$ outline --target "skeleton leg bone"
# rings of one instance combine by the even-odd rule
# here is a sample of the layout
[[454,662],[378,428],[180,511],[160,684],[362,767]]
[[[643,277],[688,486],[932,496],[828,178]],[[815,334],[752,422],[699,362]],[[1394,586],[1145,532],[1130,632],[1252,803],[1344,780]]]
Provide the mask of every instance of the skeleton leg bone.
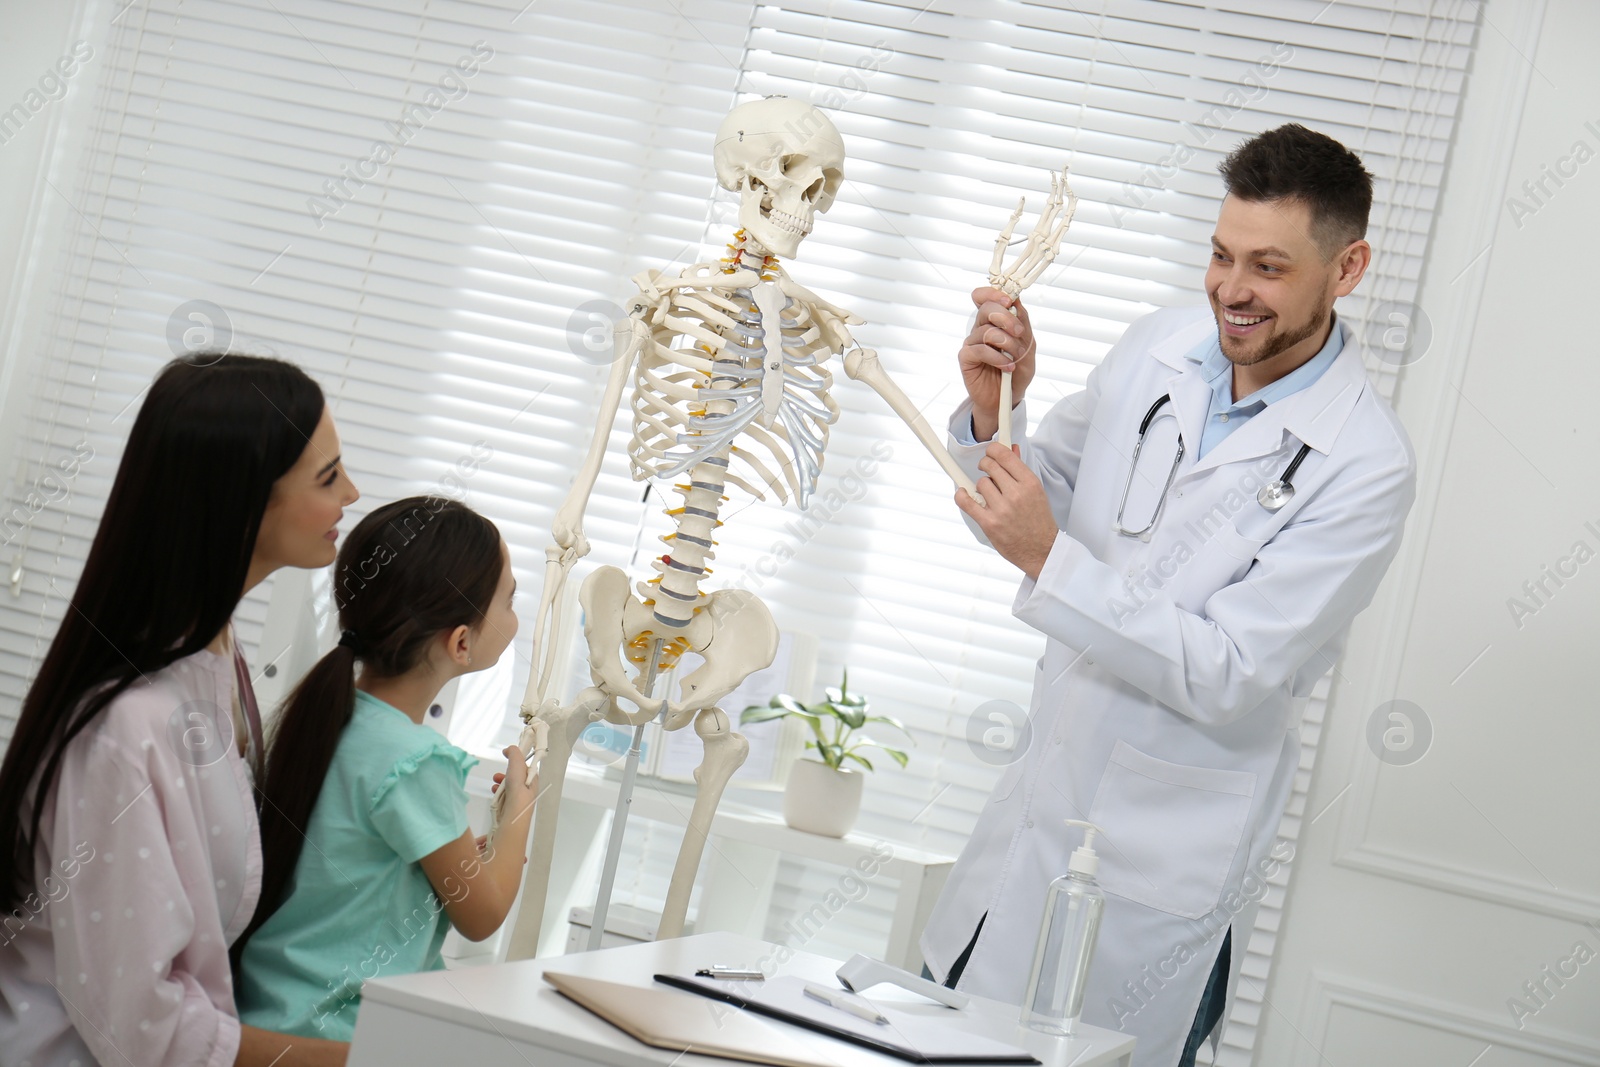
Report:
[[591,687],[582,691],[571,706],[564,708],[554,704],[538,709],[538,719],[547,725],[548,750],[539,763],[541,794],[535,807],[534,826],[530,839],[530,850],[522,887],[520,904],[506,955],[509,961],[535,956],[547,897],[563,785],[571,753],[582,731],[610,705],[611,699],[602,689]]
[[704,744],[704,759],[694,775],[697,785],[696,796],[669,888],[657,937],[664,940],[681,936],[694,879],[699,867],[716,810],[728,782],[747,757],[749,745],[745,738],[732,730],[728,717],[721,709],[713,707],[701,711],[695,720],[695,731]]

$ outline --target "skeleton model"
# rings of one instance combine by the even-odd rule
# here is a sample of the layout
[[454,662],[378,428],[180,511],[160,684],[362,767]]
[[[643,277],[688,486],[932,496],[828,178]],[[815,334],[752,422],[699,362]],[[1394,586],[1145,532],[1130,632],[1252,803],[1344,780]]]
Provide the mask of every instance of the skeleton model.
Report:
[[[780,264],[812,229],[815,214],[828,210],[843,179],[844,144],[829,118],[807,103],[776,97],[741,105],[728,115],[717,133],[713,155],[719,184],[740,196],[739,228],[719,262],[695,264],[671,275],[651,269],[635,277],[639,292],[615,336],[616,352],[589,451],[555,520],[534,636],[533,666],[524,703],[522,749],[537,756],[541,787],[521,903],[507,958],[534,956],[546,900],[562,787],[570,754],[584,727],[599,719],[634,728],[588,945],[598,948],[604,927],[644,727],[657,717],[666,731],[693,725],[704,746],[695,799],[657,933],[663,939],[681,935],[691,890],[717,804],[749,748],[716,703],[775,657],[779,632],[767,607],[748,590],[704,590],[728,485],[765,499],[765,490],[805,506],[821,469],[830,426],[839,415],[826,358],[843,354],[846,372],[881,393],[958,484],[977,492],[915,407],[883,371],[874,352],[854,346],[848,327],[864,321],[794,283]],[[633,433],[627,450],[634,479],[677,478],[681,505],[667,510],[676,528],[662,538],[668,550],[653,562],[657,575],[631,591],[623,570],[601,566],[580,588],[591,681],[567,707],[550,690],[563,635],[562,595],[571,566],[589,550],[581,522],[605,454],[609,430],[629,383]],[[1044,269],[1066,225],[1031,239],[1019,289]],[[678,695],[657,696],[657,678],[691,651],[704,661],[682,679]],[[997,247],[997,264],[1021,207]]]

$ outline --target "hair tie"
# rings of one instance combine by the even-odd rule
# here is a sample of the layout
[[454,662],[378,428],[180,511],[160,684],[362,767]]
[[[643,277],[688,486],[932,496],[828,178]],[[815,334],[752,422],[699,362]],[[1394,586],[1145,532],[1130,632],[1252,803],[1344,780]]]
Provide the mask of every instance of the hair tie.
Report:
[[355,631],[348,629],[342,631],[338,644],[339,647],[345,647],[351,649],[353,652],[357,650],[358,643]]

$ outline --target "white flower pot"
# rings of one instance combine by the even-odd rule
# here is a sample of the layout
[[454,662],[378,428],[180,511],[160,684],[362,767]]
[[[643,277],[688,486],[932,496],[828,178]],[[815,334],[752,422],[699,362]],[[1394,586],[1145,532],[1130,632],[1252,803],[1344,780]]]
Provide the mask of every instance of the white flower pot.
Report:
[[784,819],[791,828],[834,838],[842,837],[852,829],[859,813],[865,774],[854,770],[836,770],[817,760],[803,758],[796,760],[791,769],[784,797]]

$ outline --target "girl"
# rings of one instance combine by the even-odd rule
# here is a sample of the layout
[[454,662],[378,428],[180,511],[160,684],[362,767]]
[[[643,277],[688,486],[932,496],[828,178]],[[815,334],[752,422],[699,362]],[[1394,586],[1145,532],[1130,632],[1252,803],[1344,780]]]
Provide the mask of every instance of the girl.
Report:
[[261,906],[236,948],[240,1017],[255,1026],[348,1041],[353,1034],[362,979],[441,968],[440,946],[450,922],[470,940],[481,940],[499,929],[519,888],[535,789],[526,784],[523,755],[507,747],[506,814],[495,853],[483,856],[467,825],[465,779],[475,761],[423,722],[436,696],[449,679],[494,665],[517,631],[509,554],[494,525],[465,506],[442,498],[414,497],[377,509],[354,528],[340,554],[333,581],[343,635],[293,692],[273,733],[263,793],[262,828],[265,868]]
[[318,386],[298,368],[277,360],[204,353],[171,362],[158,374],[133,425],[101,521],[65,616],[25,700],[0,773],[0,1049],[7,1064],[266,1065],[293,1047],[295,1063],[343,1064],[347,1046],[270,1034],[238,1023],[226,949],[250,920],[261,880],[261,854],[248,760],[259,759],[259,719],[229,621],[242,595],[279,567],[321,568],[333,560],[341,510],[359,497],[342,468],[338,437]]

